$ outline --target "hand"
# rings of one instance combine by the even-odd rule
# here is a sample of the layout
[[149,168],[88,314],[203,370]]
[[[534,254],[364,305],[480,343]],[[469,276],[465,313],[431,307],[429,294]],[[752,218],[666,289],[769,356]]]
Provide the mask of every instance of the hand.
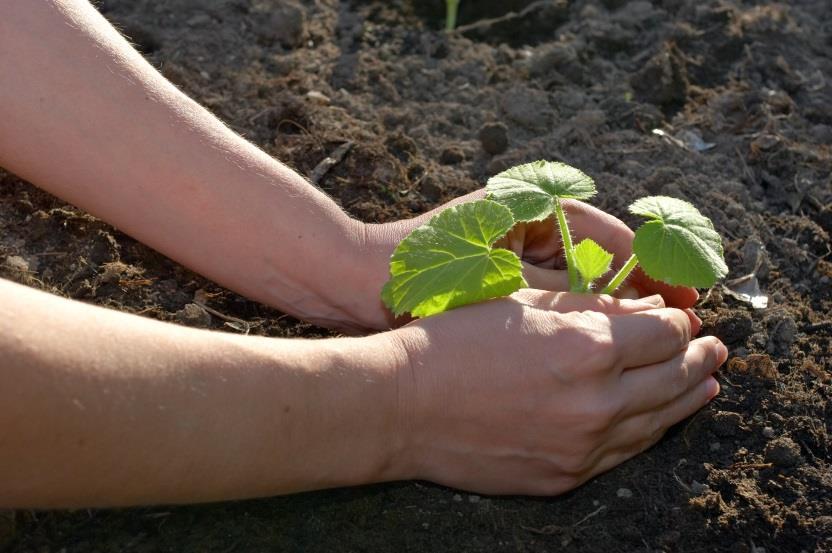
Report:
[[[553,217],[543,221],[516,225],[500,245],[513,251],[524,261],[524,274],[531,288],[547,290],[568,290],[569,286],[560,234]],[[617,218],[587,204],[578,201],[566,200],[564,206],[575,244],[586,238],[591,238],[614,255],[613,267],[616,271],[625,263],[632,253],[633,231]],[[640,297],[661,293],[667,305],[683,309],[692,307],[698,298],[695,288],[675,287],[650,279],[638,267],[627,280],[627,286],[619,295],[626,297]]]
[[[379,299],[381,288],[389,277],[389,258],[396,246],[414,229],[424,224],[437,213],[454,205],[483,198],[486,192],[482,189],[453,200],[436,209],[412,219],[377,225],[364,225],[365,242],[356,262],[364,268],[360,286],[344,286],[343,290],[359,290],[349,294],[355,306],[351,312],[354,319],[359,322],[358,329],[384,329],[397,326],[408,319],[395,320]],[[498,245],[513,250],[523,261],[525,277],[531,288],[553,291],[565,291],[569,289],[560,234],[553,220],[549,219],[541,222],[519,224]],[[613,265],[616,270],[627,261],[632,252],[633,231],[617,218],[587,204],[576,201],[565,201],[565,207],[575,243],[585,238],[591,238],[615,255]],[[638,267],[628,279],[626,287],[617,295],[631,298],[660,294],[668,306],[686,310],[694,326],[694,335],[698,332],[700,321],[690,309],[698,299],[698,292],[692,288],[671,286],[649,279]]]
[[697,411],[717,394],[720,386],[711,375],[727,358],[727,349],[713,336],[691,341],[691,322],[683,311],[665,308],[660,297],[651,298],[654,303],[597,296],[523,290],[508,298],[469,306],[410,324],[387,334],[405,351],[410,367],[402,372],[398,389],[401,433],[407,438],[399,477],[424,479],[481,493],[551,495],[568,491],[653,445],[669,427]]

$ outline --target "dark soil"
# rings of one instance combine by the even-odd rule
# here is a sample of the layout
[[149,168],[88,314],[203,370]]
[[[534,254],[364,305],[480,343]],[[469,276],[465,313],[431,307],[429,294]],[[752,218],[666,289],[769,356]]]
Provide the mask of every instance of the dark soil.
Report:
[[[11,552],[167,551],[180,552],[335,551],[814,552],[832,551],[832,250],[832,22],[828,0],[779,3],[762,0],[462,1],[462,37],[441,34],[442,1],[293,2],[288,0],[100,0],[100,8],[166,76],[242,134],[305,175],[345,140],[355,145],[319,184],[353,215],[372,222],[412,216],[482,185],[488,176],[511,165],[540,158],[563,160],[592,174],[603,194],[597,204],[632,223],[624,209],[636,197],[650,193],[690,199],[712,218],[725,239],[732,278],[754,270],[771,304],[757,311],[715,288],[698,305],[706,333],[718,334],[730,347],[732,355],[720,378],[723,392],[710,406],[676,428],[653,449],[567,495],[550,499],[479,497],[428,484],[404,483],[198,507],[18,514]],[[319,336],[327,333],[221,289],[91,217],[6,174],[0,173],[0,275],[60,294],[146,316],[235,332],[243,330],[191,306],[195,292],[205,288],[214,310],[254,324],[253,332],[273,336]],[[651,133],[658,127],[677,141]],[[506,6],[522,11],[506,18]]]

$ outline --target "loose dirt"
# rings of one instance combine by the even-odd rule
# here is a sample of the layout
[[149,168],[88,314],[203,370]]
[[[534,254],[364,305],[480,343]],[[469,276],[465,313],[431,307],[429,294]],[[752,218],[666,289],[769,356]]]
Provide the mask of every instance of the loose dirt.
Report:
[[[462,1],[459,35],[442,34],[442,1],[136,0],[102,0],[97,5],[167,77],[250,140],[306,175],[347,140],[354,145],[318,184],[352,214],[370,222],[409,217],[483,185],[488,176],[513,164],[542,158],[566,161],[592,175],[603,192],[596,204],[633,224],[625,206],[643,194],[666,194],[690,200],[712,218],[726,242],[731,279],[754,271],[770,305],[758,311],[716,288],[704,295],[697,309],[705,322],[703,332],[717,335],[730,346],[731,356],[721,375],[722,393],[712,404],[671,431],[655,448],[571,493],[548,499],[477,497],[430,484],[411,482],[197,507],[17,514],[13,552],[171,551],[335,551],[806,552],[832,551],[832,248],[832,22],[827,1],[656,0]],[[100,305],[183,324],[273,336],[327,336],[326,332],[223,290],[92,217],[0,171],[0,276]],[[195,294],[221,316],[195,306]]]

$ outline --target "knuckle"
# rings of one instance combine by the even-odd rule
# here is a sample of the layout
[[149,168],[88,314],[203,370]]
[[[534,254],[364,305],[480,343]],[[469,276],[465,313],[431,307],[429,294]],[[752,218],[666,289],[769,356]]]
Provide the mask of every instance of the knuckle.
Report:
[[[656,312],[660,322],[666,330],[667,338],[674,341],[673,344],[679,349],[683,348],[690,342],[690,325],[687,316],[675,309],[663,309]],[[679,316],[680,313],[685,316]]]
[[572,454],[566,455],[560,460],[559,467],[561,474],[562,474],[569,478],[579,481],[586,472],[587,470],[587,458],[585,454],[573,453]]
[[597,305],[597,309],[600,311],[614,311],[620,308],[621,301],[616,298],[610,295],[604,294],[596,294],[594,299]]

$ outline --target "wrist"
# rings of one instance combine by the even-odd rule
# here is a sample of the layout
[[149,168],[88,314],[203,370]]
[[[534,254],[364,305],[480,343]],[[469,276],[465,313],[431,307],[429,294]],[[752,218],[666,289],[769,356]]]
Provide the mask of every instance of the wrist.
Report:
[[345,451],[357,454],[342,484],[355,485],[410,479],[414,476],[411,469],[412,445],[412,375],[409,356],[396,330],[361,338],[346,338],[328,341],[333,348],[333,366],[357,384],[353,394],[340,387],[335,402],[350,396],[352,405],[344,406],[345,410],[337,414],[340,420],[349,421],[350,427],[340,434],[349,439]]

